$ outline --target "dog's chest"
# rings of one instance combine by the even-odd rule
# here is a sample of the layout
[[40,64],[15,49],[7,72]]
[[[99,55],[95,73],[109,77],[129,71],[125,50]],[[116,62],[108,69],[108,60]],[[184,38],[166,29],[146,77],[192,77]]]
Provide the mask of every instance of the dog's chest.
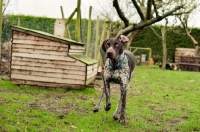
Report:
[[113,70],[108,61],[106,63],[104,69],[104,78],[106,82],[109,82],[119,84],[128,84],[129,81],[130,69],[128,65],[128,61],[126,60],[124,64],[118,69]]

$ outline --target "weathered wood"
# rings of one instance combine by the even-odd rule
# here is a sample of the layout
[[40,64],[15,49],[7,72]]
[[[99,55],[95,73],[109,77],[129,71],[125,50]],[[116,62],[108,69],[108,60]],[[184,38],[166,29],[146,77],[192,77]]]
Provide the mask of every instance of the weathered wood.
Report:
[[94,73],[92,72],[97,72],[97,68],[94,69],[88,70],[87,71],[87,75]]
[[12,53],[12,56],[25,57],[31,58],[42,59],[57,60],[62,60],[73,61],[73,62],[76,60],[67,56],[52,55],[37,54],[23,53],[14,53],[16,52]]
[[55,23],[54,24],[54,35],[60,37],[64,37],[65,27],[65,21],[62,19],[56,19]]
[[83,49],[84,50],[85,49],[84,46],[74,45],[70,45],[70,49],[74,49],[78,50],[79,49]]
[[78,84],[76,85],[64,83],[59,83],[43,82],[33,81],[27,80],[13,79],[10,81],[14,84],[21,84],[33,86],[45,87],[50,88],[61,89],[59,88],[64,89],[72,88],[75,89],[82,89],[86,87],[83,85],[78,85]]
[[12,64],[14,65],[25,66],[40,67],[48,68],[63,69],[67,69],[81,71],[85,71],[86,67],[84,66],[80,67],[82,66],[72,66],[68,65],[56,64],[57,63],[53,64],[46,63],[40,62],[41,63],[36,62],[20,61],[12,60]]
[[95,76],[87,80],[86,81],[86,85],[90,84],[93,80],[94,82],[94,80],[96,76]]
[[[63,87],[67,88],[72,85],[73,88],[79,87],[83,88],[86,83],[90,83],[94,78],[97,72],[97,64],[84,62],[80,59],[76,59],[68,55],[83,55],[85,51],[84,44],[75,41],[62,38],[54,36],[45,32],[28,29],[25,28],[12,26],[13,33],[12,40],[12,52],[11,69],[11,73],[10,77],[12,81],[23,86],[28,85],[34,85],[42,87],[54,87],[58,88]],[[89,64],[89,67],[85,67]],[[88,71],[86,73],[86,68]],[[85,75],[88,73],[88,76]]]
[[60,83],[76,84],[79,84],[84,85],[84,82],[86,81],[75,79],[69,79],[61,78],[47,77],[39,76],[29,75],[15,74],[11,74],[11,79],[16,79],[29,80],[36,81],[45,82]]
[[65,51],[61,51],[57,52],[59,51],[48,50],[34,49],[30,49],[16,48],[12,48],[12,52],[27,53],[39,54],[54,55],[67,56],[68,54],[69,53]]
[[86,52],[86,56],[90,57],[89,56],[89,54],[90,48],[91,39],[92,31],[91,33],[92,27],[92,22],[91,18],[92,10],[92,6],[90,6],[89,10],[89,14],[88,25],[87,38]]
[[88,80],[88,79],[93,77],[97,75],[97,70],[93,71],[93,73],[89,74],[88,74],[86,79]]
[[34,30],[33,30],[26,28],[14,26],[11,27],[13,31],[23,32],[22,33],[28,34],[39,37],[47,39],[53,41],[57,42],[70,44],[84,46],[84,45],[83,43],[72,40],[70,40],[65,38],[57,37],[51,34],[45,32]]
[[95,59],[97,60],[97,58],[99,51],[99,31],[100,25],[99,27],[100,22],[99,17],[98,15],[96,22],[96,23],[95,32],[96,30],[95,35],[95,45],[94,58]]
[[85,71],[82,71],[78,70],[80,71],[68,69],[60,69],[52,68],[38,67],[34,66],[36,67],[29,66],[25,66],[21,65],[23,66],[16,65],[12,65],[11,67],[11,71],[13,69],[29,70],[34,71],[49,72],[56,73],[61,73],[65,74],[66,73],[80,75],[85,75]]
[[38,37],[32,35],[21,33],[22,32],[13,31],[13,41],[14,39],[25,40],[30,40],[39,41],[50,42],[50,40],[44,38]]
[[16,57],[12,56],[12,61],[20,61],[35,62],[40,63],[55,64],[65,65],[74,66],[85,66],[87,65],[79,61],[75,60],[75,62],[70,62],[66,60],[64,61],[54,60],[50,60],[38,59],[23,57]]
[[97,69],[98,65],[98,63],[95,63],[97,64],[87,66],[87,70],[90,70]]
[[46,42],[38,40],[37,41],[33,40],[27,40],[17,39],[13,39],[13,43],[26,44],[42,45],[53,46],[66,47],[67,48],[68,46],[69,45],[65,44],[57,42],[49,41],[51,42]]
[[74,50],[76,49],[69,49],[69,52],[72,53],[84,53],[84,50],[82,49]]
[[64,73],[66,74],[58,73],[47,72],[35,71],[30,71],[17,69],[13,69],[11,70],[12,74],[17,74],[26,75],[41,76],[48,77],[61,78],[72,79],[85,80],[85,75],[78,75],[78,76],[74,74],[70,74]]
[[68,52],[68,48],[66,47],[62,47],[56,46],[58,47],[54,46],[50,46],[40,45],[35,45],[31,44],[33,45],[25,44],[17,44],[13,43],[12,46],[14,48],[24,48],[37,49],[46,50],[61,51],[61,52],[64,51]]
[[81,5],[81,0],[77,0],[77,13],[76,11],[77,15],[76,21],[75,32],[75,40],[79,42],[83,41],[82,40],[81,36],[82,32],[81,34],[82,31],[81,26],[81,7],[80,9]]
[[82,52],[78,53],[74,52],[70,52],[69,55],[84,55],[84,53]]

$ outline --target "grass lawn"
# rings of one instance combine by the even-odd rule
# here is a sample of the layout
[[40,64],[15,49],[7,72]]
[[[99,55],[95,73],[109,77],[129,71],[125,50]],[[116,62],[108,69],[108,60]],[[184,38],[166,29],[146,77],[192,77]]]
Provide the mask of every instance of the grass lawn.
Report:
[[100,96],[100,90],[96,90],[91,88],[87,88],[84,90],[49,90],[41,88],[30,87],[26,88],[11,84],[10,81],[0,80],[0,132],[28,132],[26,131],[34,132],[120,132],[125,131],[130,132],[139,131],[186,131],[184,132],[193,131],[200,131],[200,72],[195,72],[171,71],[167,70],[165,71],[160,69],[147,67],[137,67],[133,78],[131,81],[127,97],[127,121],[126,125],[120,125],[118,121],[113,121],[112,116],[116,107],[117,102],[119,98],[119,88],[114,87],[112,88],[111,99],[112,107],[110,111],[105,112],[103,108],[105,101],[103,103],[99,112],[95,113],[92,111]]

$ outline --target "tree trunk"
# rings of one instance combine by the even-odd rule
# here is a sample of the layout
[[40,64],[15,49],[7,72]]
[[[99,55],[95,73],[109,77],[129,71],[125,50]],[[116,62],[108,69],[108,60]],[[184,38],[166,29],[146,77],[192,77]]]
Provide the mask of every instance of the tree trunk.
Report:
[[163,51],[162,64],[162,69],[164,70],[166,67],[167,51],[166,44],[166,27],[162,27],[161,31],[162,35],[162,41]]

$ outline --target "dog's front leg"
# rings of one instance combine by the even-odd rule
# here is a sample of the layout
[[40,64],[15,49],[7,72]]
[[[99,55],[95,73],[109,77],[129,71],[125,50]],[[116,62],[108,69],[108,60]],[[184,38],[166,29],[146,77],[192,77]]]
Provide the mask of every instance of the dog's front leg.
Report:
[[124,84],[122,88],[121,86],[121,109],[120,122],[121,124],[125,124],[126,109],[126,99],[127,87],[128,87],[125,83],[125,86]]
[[93,112],[98,112],[100,108],[100,106],[103,100],[105,92],[105,87],[106,89],[105,84],[104,77],[102,77],[103,81],[103,86],[102,93],[100,97],[99,101],[96,105],[93,110]]
[[103,108],[107,111],[111,109],[110,96],[110,83],[107,82],[103,83],[105,84],[105,88],[106,102],[106,106]]
[[93,110],[93,112],[98,112],[100,108],[100,106],[102,102],[105,92],[105,85],[102,90],[102,93],[100,97],[99,101],[96,105]]

